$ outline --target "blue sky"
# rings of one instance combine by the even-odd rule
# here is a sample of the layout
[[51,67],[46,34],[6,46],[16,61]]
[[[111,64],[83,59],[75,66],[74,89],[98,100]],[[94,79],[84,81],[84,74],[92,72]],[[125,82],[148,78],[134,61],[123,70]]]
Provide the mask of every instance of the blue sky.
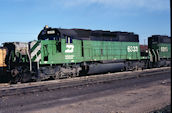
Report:
[[140,35],[140,43],[144,44],[144,39],[147,39],[147,37],[153,35],[153,34],[168,35],[170,36],[170,0],[0,0],[0,44],[4,42],[18,41],[25,42],[36,40],[39,33],[46,24],[51,27],[72,28],[81,28],[97,30],[124,31],[133,32]]

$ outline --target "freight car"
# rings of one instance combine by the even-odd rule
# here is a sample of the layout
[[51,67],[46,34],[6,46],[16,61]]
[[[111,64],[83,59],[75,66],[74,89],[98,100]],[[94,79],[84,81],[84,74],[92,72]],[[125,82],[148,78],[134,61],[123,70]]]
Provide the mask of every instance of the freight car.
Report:
[[4,67],[5,69],[6,66],[5,61],[4,63],[6,54],[6,49],[2,47],[0,47],[0,67],[2,71]]
[[5,59],[7,51],[5,48],[1,47],[0,48],[0,83],[3,82],[9,81],[7,80],[9,76],[7,76],[6,69],[7,65],[5,63]]
[[[171,56],[166,56],[170,54],[164,53],[159,53],[155,52],[158,48],[152,45],[152,46],[149,45],[147,50],[144,55],[142,53],[145,51],[140,51],[139,39],[138,35],[131,32],[114,32],[97,30],[75,29],[71,29],[51,28],[46,26],[38,35],[38,40],[32,41],[28,43],[15,42],[9,43],[4,43],[4,47],[8,50],[5,61],[8,70],[10,70],[13,82],[19,82],[36,81],[43,80],[51,78],[56,79],[62,78],[80,76],[78,75],[93,74],[111,72],[122,70],[131,70],[148,68],[156,66],[157,62],[160,64],[170,65],[168,61],[171,59]],[[168,53],[170,53],[171,44],[167,43],[163,45],[158,42],[154,45],[156,45],[164,47],[168,46]],[[149,37],[149,44],[154,42]],[[157,53],[162,55],[158,57],[159,59],[157,60]],[[165,62],[159,63],[162,58]],[[167,39],[172,39],[168,37]]]

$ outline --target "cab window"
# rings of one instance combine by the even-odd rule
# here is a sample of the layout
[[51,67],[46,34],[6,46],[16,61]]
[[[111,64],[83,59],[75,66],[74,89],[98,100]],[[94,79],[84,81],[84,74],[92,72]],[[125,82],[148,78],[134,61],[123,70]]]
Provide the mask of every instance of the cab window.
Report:
[[67,44],[71,44],[72,42],[72,38],[70,36],[66,36],[66,42]]

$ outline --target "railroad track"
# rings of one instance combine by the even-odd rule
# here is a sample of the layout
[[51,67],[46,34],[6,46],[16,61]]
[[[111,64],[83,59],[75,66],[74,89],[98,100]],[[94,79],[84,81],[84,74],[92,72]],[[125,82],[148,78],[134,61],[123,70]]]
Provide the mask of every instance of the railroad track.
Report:
[[52,90],[65,88],[76,87],[86,85],[90,85],[94,84],[103,83],[109,82],[117,80],[128,79],[142,77],[147,76],[151,76],[162,73],[162,74],[166,72],[170,72],[171,68],[169,67],[162,67],[164,68],[159,68],[149,69],[136,71],[130,72],[132,71],[126,72],[122,72],[105,74],[89,76],[78,77],[74,78],[63,79],[47,81],[38,82],[26,83],[10,85],[8,84],[0,84],[0,98],[5,96],[20,95],[24,94],[37,92],[46,91]]

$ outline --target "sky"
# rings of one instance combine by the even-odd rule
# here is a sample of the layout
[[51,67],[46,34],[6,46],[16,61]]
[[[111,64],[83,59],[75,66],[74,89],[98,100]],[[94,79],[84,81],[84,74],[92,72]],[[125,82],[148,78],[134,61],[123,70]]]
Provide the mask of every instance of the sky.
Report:
[[123,31],[132,32],[139,35],[141,45],[142,44],[147,43],[147,37],[157,34],[158,35],[166,35],[170,36],[170,0],[0,0],[0,43],[17,41],[18,42],[28,42],[33,40],[37,40],[38,35],[45,25],[55,28],[77,28],[97,30]]

